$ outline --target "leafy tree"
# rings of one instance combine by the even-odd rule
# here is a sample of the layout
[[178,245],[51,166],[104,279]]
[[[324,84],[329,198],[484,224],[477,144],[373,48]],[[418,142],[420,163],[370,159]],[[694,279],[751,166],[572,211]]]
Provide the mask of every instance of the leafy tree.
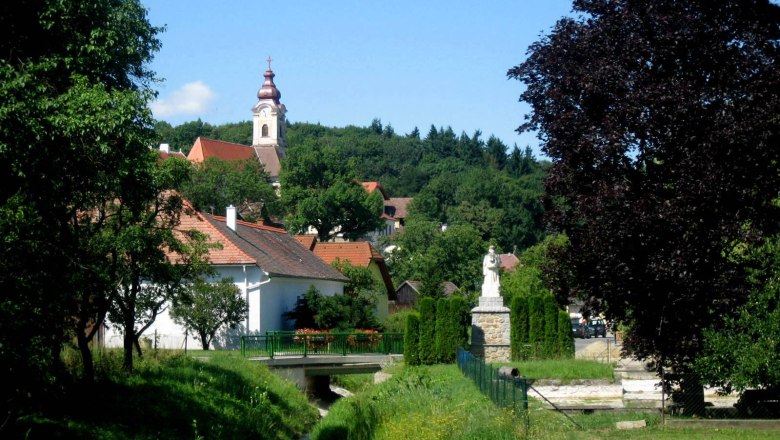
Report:
[[248,304],[230,278],[225,278],[216,283],[210,283],[200,279],[195,280],[186,293],[173,302],[171,313],[172,319],[194,333],[201,343],[203,350],[209,350],[210,344],[219,329],[225,326],[234,327],[247,317],[248,309]]
[[528,86],[521,99],[531,104],[532,114],[520,130],[537,129],[545,152],[554,162],[546,183],[546,202],[552,227],[567,234],[571,242],[556,256],[557,266],[567,273],[558,278],[573,283],[554,290],[563,296],[580,295],[594,308],[628,327],[624,348],[638,358],[660,358],[658,365],[670,365],[683,372],[702,351],[704,330],[720,323],[744,305],[748,286],[745,263],[734,260],[734,242],[752,245],[777,229],[778,208],[771,202],[780,186],[778,137],[779,131],[778,20],[780,8],[766,1],[658,1],[652,2],[575,0],[576,18],[561,18],[550,34],[531,46],[528,60],[508,71],[509,76],[520,80]]
[[327,241],[340,232],[347,239],[355,239],[380,227],[382,223],[383,198],[378,192],[368,193],[355,178],[355,174],[348,160],[332,149],[323,149],[310,145],[302,145],[288,149],[288,156],[284,159],[280,177],[282,192],[282,201],[288,212],[285,223],[289,230],[301,232],[310,226],[316,228],[320,241]]
[[526,359],[529,355],[525,346],[529,343],[529,311],[528,296],[515,295],[511,297],[510,310],[510,348],[512,360],[518,361]]
[[296,329],[308,328],[347,331],[358,329],[381,329],[381,325],[377,322],[374,311],[375,307],[375,299],[365,294],[324,296],[312,285],[298,301],[294,309],[284,314],[285,318],[293,320]]
[[756,263],[756,269],[751,271],[750,278],[752,289],[746,303],[738,309],[736,315],[724,317],[722,326],[715,325],[704,333],[705,337],[704,352],[696,361],[695,370],[701,374],[705,383],[722,388],[724,392],[742,391],[748,388],[759,388],[776,389],[780,388],[780,235],[776,235],[765,244],[752,251],[748,258]]
[[0,7],[0,166],[4,184],[0,190],[0,233],[3,238],[0,259],[0,374],[15,380],[2,382],[0,409],[10,425],[25,405],[50,399],[62,388],[60,358],[63,341],[75,334],[84,359],[84,370],[87,381],[93,370],[88,343],[99,327],[108,299],[104,294],[110,281],[104,271],[105,255],[97,254],[92,244],[102,235],[102,225],[87,214],[106,201],[144,195],[155,158],[147,146],[155,144],[150,115],[146,107],[152,93],[149,86],[154,74],[146,66],[159,46],[158,29],[151,26],[139,1],[98,0],[89,2],[69,1],[48,1],[5,3]]
[[371,294],[376,294],[384,291],[383,285],[375,278],[371,270],[366,267],[353,266],[349,260],[341,261],[338,257],[331,265],[349,279],[344,288],[344,294],[354,296],[364,293]]
[[[229,205],[236,206],[241,213],[244,220],[252,222],[268,218],[279,211],[278,198],[274,189],[270,183],[269,177],[258,160],[252,159],[240,161],[227,161],[211,157],[195,167],[191,179],[182,185],[181,193],[197,210],[215,213],[223,213],[225,208]],[[261,202],[262,209],[254,208],[257,202]]]
[[420,343],[420,317],[414,313],[407,316],[406,324],[404,334],[404,360],[407,365],[420,365],[420,355],[421,351],[419,343]]

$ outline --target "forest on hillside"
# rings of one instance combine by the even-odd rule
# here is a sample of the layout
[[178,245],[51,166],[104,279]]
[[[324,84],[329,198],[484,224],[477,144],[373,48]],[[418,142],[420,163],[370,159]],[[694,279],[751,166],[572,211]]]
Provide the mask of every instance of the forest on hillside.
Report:
[[[468,224],[475,228],[483,241],[495,244],[503,251],[522,250],[539,242],[544,237],[543,210],[540,200],[543,190],[543,179],[549,166],[548,162],[537,160],[527,146],[523,151],[515,145],[510,149],[498,138],[491,136],[484,140],[481,132],[456,135],[453,129],[431,126],[424,136],[417,128],[407,134],[396,134],[391,125],[384,125],[376,118],[367,127],[350,126],[337,128],[308,123],[290,123],[287,128],[288,152],[287,163],[316,150],[323,160],[340,165],[336,173],[348,173],[359,181],[379,181],[390,197],[414,197],[410,210],[410,221],[425,221],[450,226]],[[213,125],[196,120],[173,127],[165,122],[157,122],[155,127],[161,142],[169,143],[172,149],[188,152],[196,138],[200,136],[247,145],[251,144],[252,128],[250,121]]]

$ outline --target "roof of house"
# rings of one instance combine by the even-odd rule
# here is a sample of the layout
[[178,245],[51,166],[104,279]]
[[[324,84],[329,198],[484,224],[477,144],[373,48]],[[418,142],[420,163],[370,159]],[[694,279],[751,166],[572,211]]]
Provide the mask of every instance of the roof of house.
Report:
[[253,148],[258,158],[263,165],[266,172],[273,178],[278,178],[281,167],[281,159],[283,156],[277,147],[271,146],[254,146]]
[[317,235],[295,235],[294,238],[300,243],[309,249],[313,251],[315,246],[317,242]]
[[[454,293],[460,290],[455,284],[449,281],[445,281],[441,283],[442,290],[445,297],[449,297]],[[412,280],[405,280],[396,290],[396,292],[400,291],[405,285],[407,285],[412,288],[415,292],[419,294],[419,289],[422,285],[422,281]]]
[[211,157],[216,157],[223,160],[242,160],[257,157],[255,150],[251,147],[239,144],[200,137],[198,137],[195,141],[187,157],[192,162],[202,162]]
[[372,262],[376,264],[379,269],[381,276],[389,297],[394,297],[395,290],[384,259],[381,253],[374,248],[369,242],[347,242],[329,243],[315,242],[313,252],[324,261],[331,264],[337,259],[342,262],[347,262],[353,266],[368,268]]
[[257,223],[251,223],[238,220],[235,232],[226,226],[225,218],[195,211],[187,204],[188,209],[181,215],[181,222],[177,229],[181,232],[194,229],[206,235],[208,242],[219,243],[222,247],[209,249],[209,260],[212,265],[255,265],[271,276],[292,277],[329,280],[344,282],[349,280],[301,244],[284,230]]
[[360,182],[363,187],[366,191],[370,193],[378,189],[383,197],[383,199],[388,200],[388,196],[386,192],[382,186],[381,183],[377,182]]
[[506,271],[511,271],[519,264],[519,260],[514,254],[510,253],[504,254],[499,254],[500,264],[501,268],[502,268]]
[[241,221],[237,221],[235,232],[227,227],[224,217],[215,216],[204,213],[203,218],[236,246],[255,260],[257,266],[272,276],[308,278],[340,281],[344,282],[349,280],[337,270],[318,257],[296,240],[284,230],[260,224]]
[[182,152],[180,151],[167,152],[163,151],[158,151],[159,159],[161,160],[165,160],[169,158],[174,157],[185,159],[188,157]]
[[407,217],[407,206],[414,198],[390,198],[385,201],[384,213],[391,218],[397,219],[401,219]]

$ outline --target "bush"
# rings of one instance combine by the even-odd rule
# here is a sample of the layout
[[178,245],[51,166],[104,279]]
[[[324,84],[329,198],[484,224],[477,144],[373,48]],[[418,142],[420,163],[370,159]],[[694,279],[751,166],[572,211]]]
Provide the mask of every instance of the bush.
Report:
[[419,298],[420,326],[420,333],[419,344],[420,354],[419,356],[421,364],[429,365],[437,363],[436,342],[435,336],[436,330],[435,326],[436,318],[436,313],[435,300],[428,297]]
[[417,312],[413,310],[402,310],[391,314],[387,317],[383,323],[384,328],[385,332],[402,333],[405,331],[406,324],[407,318],[410,314],[414,314],[419,316]]
[[553,295],[546,295],[543,297],[544,307],[544,332],[543,355],[547,358],[557,357],[558,353],[558,333],[557,329],[558,323],[558,315],[559,309]]
[[442,297],[437,300],[436,309],[435,336],[435,341],[436,359],[438,363],[449,363],[454,354],[449,354],[451,342],[451,328],[450,303],[448,299]]
[[512,360],[523,360],[528,358],[529,354],[526,347],[529,341],[528,334],[528,299],[523,296],[516,296],[512,298],[510,313],[510,347]]
[[466,347],[468,343],[468,333],[471,323],[470,310],[465,297],[455,296],[450,299],[451,312],[453,316],[454,334],[454,345],[455,347],[459,346]]
[[531,347],[531,351],[530,355],[533,357],[538,357],[542,355],[542,351],[544,339],[544,305],[542,297],[534,295],[528,298],[529,305],[528,309],[529,321],[528,340]]
[[574,356],[575,350],[570,317],[567,311],[559,310],[558,315],[558,323],[557,352],[559,357],[564,358],[573,358]]
[[404,360],[407,365],[420,365],[420,321],[419,316],[415,313],[407,315],[404,336]]

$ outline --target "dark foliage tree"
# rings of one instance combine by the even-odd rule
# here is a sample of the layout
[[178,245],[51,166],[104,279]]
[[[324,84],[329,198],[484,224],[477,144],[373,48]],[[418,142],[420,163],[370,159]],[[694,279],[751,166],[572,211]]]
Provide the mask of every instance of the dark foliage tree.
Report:
[[554,228],[569,235],[570,243],[557,254],[557,266],[566,273],[556,278],[571,283],[554,290],[561,295],[583,296],[591,307],[628,326],[624,349],[638,358],[659,358],[683,371],[703,351],[703,330],[734,314],[747,299],[746,263],[734,257],[740,252],[737,243],[754,244],[777,228],[778,207],[772,204],[779,186],[780,77],[777,73],[780,8],[766,1],[614,1],[576,0],[573,7],[579,17],[561,19],[550,34],[531,46],[528,59],[507,73],[528,85],[521,98],[532,106],[532,113],[520,130],[538,130],[543,150],[555,162],[546,183],[549,220]]
[[233,328],[247,317],[248,309],[248,304],[230,278],[214,283],[210,283],[201,279],[196,279],[183,295],[178,296],[172,304],[171,315],[174,321],[182,325],[195,335],[201,343],[203,349],[208,350],[213,339],[219,329],[227,326]]
[[297,302],[294,309],[284,314],[285,319],[292,320],[296,329],[318,329],[344,331],[351,331],[357,329],[367,329],[380,330],[381,326],[376,319],[375,312],[375,299],[368,295],[361,294],[355,295],[335,295],[329,296],[323,295],[313,286],[311,286]]
[[409,314],[407,317],[404,334],[404,360],[407,365],[420,365],[420,322],[419,316],[416,314]]
[[[0,175],[4,181],[0,193],[0,292],[0,374],[6,378],[0,388],[3,429],[12,426],[19,410],[29,403],[57,400],[52,393],[62,389],[60,359],[62,343],[67,337],[76,336],[80,348],[85,347],[100,325],[108,300],[104,294],[110,281],[103,271],[106,256],[96,253],[92,244],[103,232],[90,213],[107,200],[148,197],[149,171],[155,160],[148,147],[155,144],[150,115],[146,107],[152,93],[149,86],[154,74],[145,67],[159,47],[158,30],[150,25],[139,1],[106,0],[102,1],[40,1],[4,2],[0,8]],[[85,374],[90,375],[91,357],[85,349]]]
[[469,331],[471,324],[471,319],[470,308],[465,298],[461,296],[454,296],[450,298],[450,304],[453,321],[452,320],[454,341],[453,354],[457,346],[466,347],[468,340]]
[[530,355],[535,358],[543,356],[544,352],[544,303],[543,296],[539,295],[533,295],[528,298],[528,340],[530,347]]

